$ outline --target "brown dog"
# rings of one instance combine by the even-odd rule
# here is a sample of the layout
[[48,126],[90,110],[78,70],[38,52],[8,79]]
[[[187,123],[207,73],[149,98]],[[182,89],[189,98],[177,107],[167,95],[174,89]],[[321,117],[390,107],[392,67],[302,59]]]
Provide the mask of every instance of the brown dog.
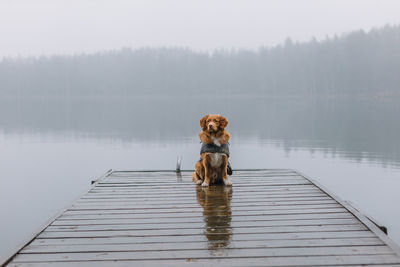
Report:
[[[232,185],[228,178],[227,169],[228,159],[228,155],[216,152],[212,153],[205,152],[200,154],[200,160],[196,163],[195,170],[192,176],[194,183],[204,186],[208,186],[211,184],[221,181],[226,185]],[[229,133],[225,131],[225,128],[228,124],[228,120],[220,115],[210,114],[203,117],[200,121],[200,125],[202,129],[199,135],[200,139],[203,144],[214,144],[219,147],[227,143],[230,137]]]

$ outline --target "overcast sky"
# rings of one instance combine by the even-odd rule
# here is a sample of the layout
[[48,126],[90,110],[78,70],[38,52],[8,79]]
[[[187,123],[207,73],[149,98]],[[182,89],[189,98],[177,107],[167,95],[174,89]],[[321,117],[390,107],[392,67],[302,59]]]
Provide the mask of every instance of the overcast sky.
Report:
[[53,54],[66,54],[116,49],[123,47],[164,46],[181,46],[203,51],[218,48],[257,48],[262,45],[271,46],[281,43],[288,37],[300,41],[307,41],[313,36],[322,40],[327,35],[332,35],[359,29],[369,30],[373,27],[380,27],[386,24],[400,24],[400,1],[396,0],[267,0],[260,1],[254,0],[203,0],[199,1],[181,0],[145,0],[141,1],[123,0],[0,0],[0,57],[7,56]]

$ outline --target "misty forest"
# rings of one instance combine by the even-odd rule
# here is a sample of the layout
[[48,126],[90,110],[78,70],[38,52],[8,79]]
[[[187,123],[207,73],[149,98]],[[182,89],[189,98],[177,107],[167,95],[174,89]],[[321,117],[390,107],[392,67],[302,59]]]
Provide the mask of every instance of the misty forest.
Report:
[[280,46],[269,48],[261,48],[257,51],[237,50],[220,50],[209,53],[202,53],[180,48],[145,48],[137,50],[126,49],[87,55],[62,56],[4,59],[0,64],[0,126],[6,134],[15,132],[54,133],[64,135],[68,133],[81,136],[111,137],[124,141],[178,140],[182,137],[196,139],[198,128],[198,118],[207,113],[222,113],[230,118],[229,128],[235,138],[274,140],[288,151],[297,147],[306,147],[311,150],[317,145],[333,155],[346,150],[345,156],[357,160],[378,158],[384,164],[400,163],[399,118],[400,108],[395,98],[400,96],[400,26],[387,26],[367,32],[358,31],[321,41],[314,40],[304,43],[294,43],[288,39]]
[[55,56],[32,58],[5,58],[0,63],[0,95],[17,97],[30,96],[60,96],[64,97],[85,96],[116,96],[163,95],[196,95],[201,96],[210,93],[223,96],[228,95],[299,96],[391,96],[400,95],[400,26],[388,26],[366,32],[361,30],[338,36],[331,37],[321,41],[313,40],[303,43],[295,43],[288,38],[283,45],[269,48],[263,47],[256,51],[246,50],[217,50],[209,53],[197,52],[182,48],[144,48],[136,50],[127,49],[90,54],[82,54],[70,56]]

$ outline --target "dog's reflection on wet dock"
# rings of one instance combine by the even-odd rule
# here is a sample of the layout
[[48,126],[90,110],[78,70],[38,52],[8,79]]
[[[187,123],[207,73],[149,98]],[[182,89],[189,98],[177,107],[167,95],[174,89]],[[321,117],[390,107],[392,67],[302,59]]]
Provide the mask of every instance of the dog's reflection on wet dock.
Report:
[[232,214],[230,204],[232,196],[232,187],[220,185],[214,185],[216,186],[206,187],[196,186],[196,195],[198,203],[202,206],[205,225],[204,234],[208,241],[208,249],[214,251],[223,249],[229,247],[232,234],[231,223],[231,218]]

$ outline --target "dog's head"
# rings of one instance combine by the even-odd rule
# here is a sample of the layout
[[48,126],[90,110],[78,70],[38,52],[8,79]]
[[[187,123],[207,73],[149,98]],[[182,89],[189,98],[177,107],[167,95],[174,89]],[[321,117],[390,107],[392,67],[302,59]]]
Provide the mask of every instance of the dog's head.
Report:
[[228,120],[224,117],[218,114],[211,114],[204,116],[200,121],[200,126],[202,127],[203,131],[206,131],[210,133],[215,133],[219,131],[223,131],[228,124]]

